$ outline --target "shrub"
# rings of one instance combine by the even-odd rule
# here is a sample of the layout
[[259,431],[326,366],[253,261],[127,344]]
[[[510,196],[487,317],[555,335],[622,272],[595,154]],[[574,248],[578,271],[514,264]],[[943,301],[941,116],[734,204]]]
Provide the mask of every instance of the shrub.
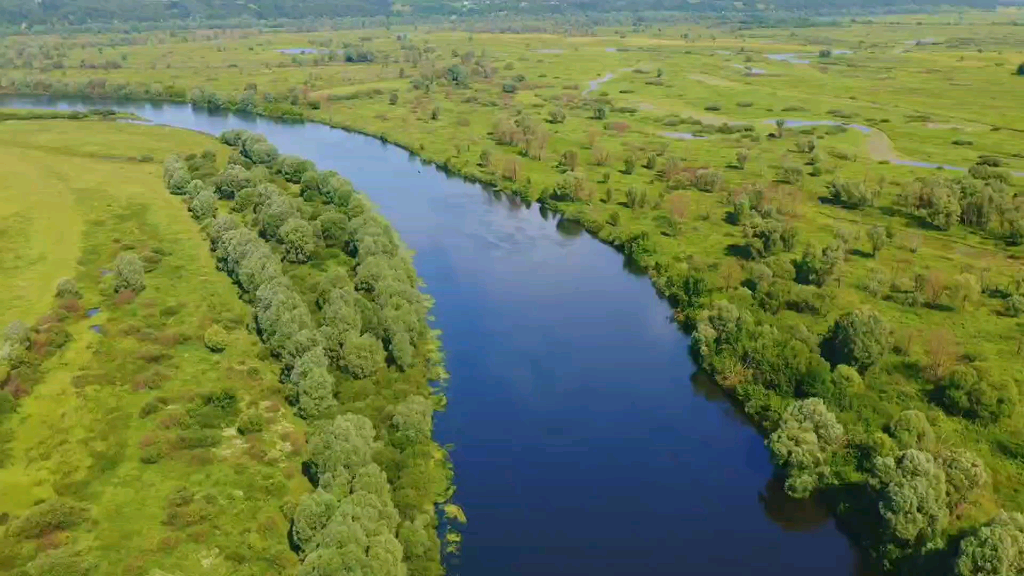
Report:
[[85,505],[62,499],[53,499],[33,507],[13,523],[7,531],[7,535],[16,538],[37,538],[58,530],[67,530],[80,524],[89,517],[89,509]]
[[722,173],[716,170],[708,169],[702,169],[697,172],[694,177],[693,182],[694,187],[705,192],[714,192],[719,189],[723,181],[723,177]]
[[204,334],[204,343],[207,349],[215,353],[223,352],[227,347],[229,339],[229,335],[223,328],[214,323]]
[[549,111],[549,119],[551,123],[556,124],[564,123],[567,117],[565,111],[561,108],[557,108]]
[[81,298],[82,295],[77,286],[77,283],[72,278],[63,278],[58,282],[55,293],[55,296],[60,299],[76,299]]
[[116,259],[114,265],[114,278],[115,276],[114,289],[115,293],[119,293],[123,291],[130,291],[137,294],[145,289],[145,276],[144,265],[137,255],[130,253],[122,253]]
[[238,420],[236,427],[238,431],[241,435],[248,435],[262,432],[265,427],[265,422],[261,413],[256,410],[249,410],[242,413]]

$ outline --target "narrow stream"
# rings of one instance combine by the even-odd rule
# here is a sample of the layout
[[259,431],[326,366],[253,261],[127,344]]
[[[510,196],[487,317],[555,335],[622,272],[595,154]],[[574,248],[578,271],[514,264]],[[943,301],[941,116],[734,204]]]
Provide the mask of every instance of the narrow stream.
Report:
[[313,123],[298,124],[191,109],[188,105],[65,101],[15,97],[0,100],[0,107],[65,108],[114,107],[168,125],[216,134],[233,127],[264,133],[282,152],[310,158],[322,169],[335,169],[371,198],[416,253],[415,264],[436,302],[434,326],[442,330],[450,374],[448,411],[437,416],[436,437],[442,443],[452,443],[458,501],[469,515],[461,555],[451,560],[449,573],[467,576],[706,576],[844,576],[859,574],[857,554],[818,505],[788,499],[777,484],[763,441],[713,384],[695,376],[686,337],[671,320],[671,308],[657,296],[649,280],[624,262],[622,256],[575,225],[545,211],[440,172],[401,149],[373,139]]

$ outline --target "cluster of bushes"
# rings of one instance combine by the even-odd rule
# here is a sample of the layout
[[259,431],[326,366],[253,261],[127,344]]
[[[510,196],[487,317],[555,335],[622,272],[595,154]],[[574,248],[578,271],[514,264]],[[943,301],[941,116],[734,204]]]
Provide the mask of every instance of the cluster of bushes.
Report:
[[1024,212],[1009,187],[1011,181],[1005,170],[982,164],[977,164],[971,168],[970,177],[962,178],[947,178],[939,176],[920,177],[909,183],[900,195],[899,202],[903,207],[922,217],[937,228],[947,230],[959,223],[974,229],[1000,237],[1010,244],[1017,245],[1024,244]]
[[[237,129],[221,134],[221,141],[238,149],[221,172],[193,179],[211,160],[168,158],[164,176],[170,192],[181,196],[208,234],[219,267],[232,278],[254,308],[257,332],[271,354],[280,361],[289,399],[298,414],[311,422],[308,469],[316,491],[304,498],[295,511],[292,536],[304,560],[302,574],[333,573],[346,566],[375,574],[440,574],[440,550],[434,504],[448,496],[450,474],[430,436],[433,407],[427,382],[442,374],[433,337],[425,321],[431,303],[418,289],[418,280],[410,258],[390,226],[337,173],[319,171],[306,160],[281,154],[261,136]],[[223,347],[223,338],[207,333],[208,346]],[[220,204],[230,200],[230,213],[219,214]]]

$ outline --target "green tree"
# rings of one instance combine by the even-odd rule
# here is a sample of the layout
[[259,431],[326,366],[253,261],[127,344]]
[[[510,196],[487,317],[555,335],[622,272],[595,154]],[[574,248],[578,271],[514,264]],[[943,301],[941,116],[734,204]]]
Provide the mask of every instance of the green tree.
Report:
[[309,261],[316,246],[316,241],[312,227],[307,221],[299,218],[293,218],[286,221],[280,229],[278,234],[284,250],[284,259],[289,262],[304,263]]
[[750,156],[750,151],[746,149],[741,149],[736,152],[736,165],[740,170],[744,170],[749,160]]
[[305,174],[310,172],[315,171],[315,165],[310,161],[297,156],[289,155],[280,155],[275,164],[276,171],[288,182],[294,184],[300,183]]
[[423,442],[428,442],[431,436],[432,420],[434,408],[430,400],[423,396],[413,395],[408,397],[395,407],[391,423],[395,438],[399,447],[408,447]]
[[997,516],[964,539],[961,543],[955,566],[957,576],[1017,576],[1024,573],[1024,516],[1018,513],[1007,513],[1001,511]]
[[565,112],[562,108],[556,108],[549,111],[549,121],[553,124],[560,124],[565,122],[567,116]]
[[942,535],[949,517],[945,478],[943,471],[930,454],[912,449],[901,453],[894,459],[890,457],[880,459],[876,467],[883,472],[881,480],[881,501],[879,506],[887,536],[899,549],[910,550],[933,546]]
[[862,308],[845,313],[837,318],[822,340],[820,346],[822,356],[834,366],[843,364],[857,368],[862,373],[875,364],[885,355],[891,345],[891,332],[884,320],[877,312],[867,308]]
[[997,379],[989,381],[983,380],[974,369],[968,366],[957,366],[950,371],[940,389],[940,396],[943,406],[952,414],[986,422],[995,422],[1013,413],[1017,404],[1017,395],[1015,386],[1007,380]]
[[219,198],[225,200],[232,200],[244,189],[253,187],[257,184],[256,179],[251,172],[240,166],[231,164],[227,166],[220,174],[213,178],[212,183],[216,193]]
[[872,255],[876,257],[889,242],[889,239],[884,228],[880,226],[873,226],[868,231],[867,236],[872,249]]
[[[351,413],[337,416],[332,420],[314,423],[309,434],[308,445],[309,462],[313,472],[318,479],[330,473],[337,483],[339,478],[351,478],[355,472],[372,461],[372,456],[379,446],[373,424],[365,417]],[[345,480],[346,484],[351,480]]]
[[977,496],[989,484],[989,476],[983,462],[974,454],[964,449],[948,449],[939,454],[938,461],[944,471],[950,508],[954,510],[975,500]]
[[888,433],[901,449],[916,449],[928,451],[934,447],[935,441],[934,433],[926,417],[922,412],[915,410],[907,410],[900,413],[889,426]]
[[784,119],[776,119],[774,123],[776,128],[776,136],[781,139],[784,135],[784,129],[786,122]]
[[275,195],[267,201],[260,210],[258,214],[257,220],[259,224],[261,235],[268,240],[278,239],[279,230],[283,227],[286,222],[300,216],[293,203],[292,199],[281,195]]
[[114,291],[119,292],[127,290],[137,293],[142,292],[145,288],[145,273],[143,264],[139,257],[133,253],[122,253],[115,259],[114,266]]
[[787,470],[786,492],[797,498],[805,498],[831,476],[829,464],[832,452],[840,446],[844,437],[843,428],[819,397],[796,401],[789,406],[784,414],[779,428],[770,437],[768,442],[775,464]]
[[324,243],[328,247],[343,247],[345,240],[349,237],[348,224],[348,219],[345,215],[338,212],[328,212],[321,215],[317,220],[320,225],[321,233]]
[[319,489],[311,493],[304,495],[300,500],[293,516],[291,530],[292,538],[301,550],[308,551],[312,548],[312,544],[321,531],[327,526],[338,507],[337,499],[329,493]]
[[207,191],[203,191],[194,198],[189,206],[189,210],[192,214],[193,218],[200,222],[204,222],[216,216],[218,211],[217,198],[211,193]]
[[342,353],[342,359],[345,369],[356,378],[365,378],[373,374],[380,368],[384,366],[386,354],[380,340],[369,334],[357,335],[351,334],[346,337]]
[[863,382],[859,373],[853,368],[847,365],[839,364],[834,367],[833,371],[832,380],[833,388],[839,393],[845,395],[851,392],[859,391],[863,389]]

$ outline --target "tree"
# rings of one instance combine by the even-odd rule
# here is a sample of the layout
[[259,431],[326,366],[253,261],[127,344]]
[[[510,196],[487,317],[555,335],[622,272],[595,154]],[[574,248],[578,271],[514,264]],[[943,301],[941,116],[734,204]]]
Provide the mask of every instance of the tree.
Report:
[[779,429],[772,434],[768,441],[775,463],[787,470],[786,492],[797,498],[806,498],[830,476],[829,462],[832,452],[841,445],[844,435],[843,428],[819,397],[796,401],[789,406],[783,416]]
[[297,156],[289,155],[280,155],[275,164],[276,171],[288,182],[294,184],[298,184],[306,173],[310,172],[315,170],[315,165],[310,161]]
[[193,218],[200,222],[203,222],[215,217],[217,214],[218,209],[216,196],[207,191],[203,191],[194,198],[189,206],[189,210],[192,214]]
[[[332,412],[337,405],[334,395],[334,380],[325,365],[315,367],[303,373],[301,378],[295,383],[297,388],[297,412],[299,416],[307,420],[316,419]],[[307,351],[307,355],[313,353]]]
[[1016,75],[1020,76],[1024,76],[1024,63],[1020,63],[1016,69]]
[[255,178],[251,172],[240,166],[232,164],[226,167],[223,172],[213,178],[212,183],[216,193],[219,198],[225,200],[232,200],[243,190],[255,186],[257,183]]
[[834,367],[832,377],[833,388],[837,394],[845,395],[851,392],[859,391],[863,389],[863,382],[859,373],[853,367],[841,364]]
[[961,543],[955,566],[956,576],[1017,576],[1024,573],[1024,515],[1017,513],[1007,513],[1001,511],[997,516],[964,539]]
[[395,407],[394,414],[391,420],[391,425],[401,446],[407,447],[422,442],[429,441],[431,434],[433,412],[434,410],[432,403],[426,397],[419,395],[411,395]]
[[924,413],[916,410],[908,410],[900,413],[889,426],[889,434],[901,449],[917,449],[927,451],[933,447],[935,442],[935,435]]
[[317,480],[330,474],[335,482],[343,482],[347,484],[356,471],[372,462],[372,456],[379,446],[373,424],[365,417],[351,413],[346,413],[331,420],[313,424],[308,441],[309,464]]
[[351,334],[359,335],[362,328],[361,317],[353,299],[360,297],[348,291],[334,290],[327,297],[323,306],[323,315],[322,326],[320,330],[326,346],[328,355],[338,366],[343,366],[342,353],[345,343]]
[[138,293],[145,289],[145,273],[143,264],[139,257],[133,253],[122,253],[115,259],[114,268],[114,274],[115,280],[114,287],[114,291],[118,293],[122,291],[127,290]]
[[319,489],[311,493],[304,495],[299,502],[292,519],[291,534],[295,543],[304,551],[310,551],[314,541],[321,531],[327,526],[338,507],[337,499],[329,493]]
[[845,313],[837,318],[821,342],[821,355],[833,365],[845,364],[856,368],[862,373],[875,364],[885,355],[891,343],[891,332],[884,320],[878,313],[865,307]]
[[309,202],[322,202],[341,207],[347,207],[354,194],[354,190],[350,182],[333,171],[308,171],[302,177],[300,187],[300,193],[303,199]]
[[346,337],[342,353],[343,366],[356,378],[365,378],[375,373],[377,369],[384,366],[386,355],[380,340],[369,334],[359,335],[351,334]]
[[954,510],[973,501],[977,495],[989,482],[988,473],[982,461],[977,456],[970,452],[962,449],[950,449],[939,454],[938,460],[945,474],[947,491],[950,507]]
[[975,370],[968,366],[957,366],[950,371],[940,389],[940,396],[942,404],[950,413],[970,419],[993,423],[1013,413],[1017,403],[1017,392],[1012,382],[1001,379],[986,381],[981,378]]
[[278,234],[284,249],[284,259],[289,262],[304,263],[309,261],[313,252],[316,248],[316,240],[311,226],[307,221],[299,218],[293,218],[286,221],[280,229]]
[[872,249],[872,255],[877,257],[877,256],[888,243],[889,239],[884,228],[880,226],[873,226],[868,231],[867,236]]
[[945,478],[943,471],[930,454],[912,449],[901,452],[895,459],[889,457],[881,458],[876,467],[884,471],[881,480],[881,501],[879,506],[888,538],[900,549],[908,550],[930,546],[942,535],[949,517]]
[[70,278],[62,278],[58,283],[56,287],[55,296],[60,299],[77,299],[83,297],[74,279]]
[[275,195],[266,202],[258,214],[257,220],[260,227],[260,231],[264,238],[271,240],[278,239],[279,231],[284,224],[291,219],[300,217],[298,212],[294,207],[292,199],[281,195]]
[[784,119],[776,119],[774,123],[776,127],[776,136],[781,139],[784,135],[784,129],[786,122]]
[[559,124],[564,123],[566,119],[566,115],[565,111],[561,108],[556,108],[549,111],[549,119],[551,123],[555,124]]

